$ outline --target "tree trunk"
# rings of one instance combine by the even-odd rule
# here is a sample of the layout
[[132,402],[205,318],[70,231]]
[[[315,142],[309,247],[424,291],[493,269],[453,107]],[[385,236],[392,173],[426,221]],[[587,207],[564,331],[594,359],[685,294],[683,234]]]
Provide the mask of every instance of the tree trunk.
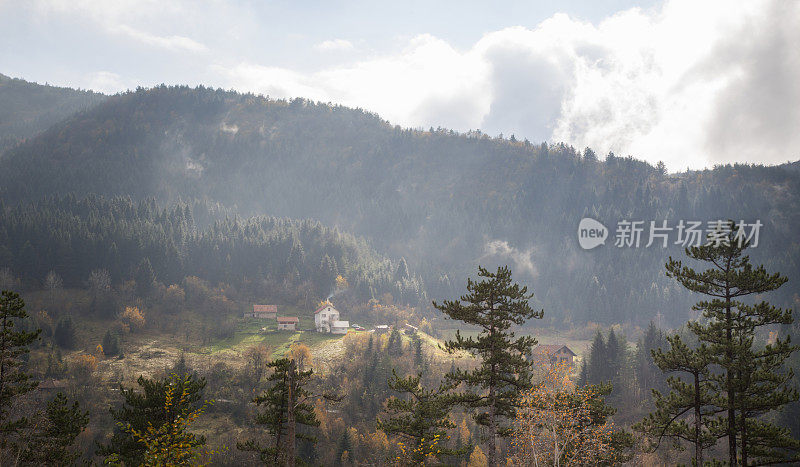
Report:
[[[727,405],[728,425],[727,432],[729,444],[729,459],[731,467],[738,464],[737,460],[736,437],[737,432],[735,422],[735,391],[733,387],[733,376],[730,368],[727,368],[726,375]],[[732,329],[731,294],[729,288],[726,287],[725,299],[726,305],[726,354],[727,364],[731,366],[733,359],[732,348],[733,342]],[[729,266],[725,271],[729,270]]]
[[295,463],[296,432],[295,411],[295,403],[294,399],[295,395],[295,373],[296,365],[294,360],[290,360],[289,366],[287,404],[287,439],[286,462],[287,467],[294,467]]
[[697,466],[702,467],[703,465],[702,442],[701,436],[702,432],[701,419],[701,403],[700,390],[699,373],[694,373],[694,387],[695,395],[694,399],[695,431],[695,458]]

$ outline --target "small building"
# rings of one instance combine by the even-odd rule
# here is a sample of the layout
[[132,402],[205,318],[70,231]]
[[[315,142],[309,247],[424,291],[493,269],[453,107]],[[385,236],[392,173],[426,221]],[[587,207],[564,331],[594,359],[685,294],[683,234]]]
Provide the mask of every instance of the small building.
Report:
[[566,363],[570,365],[574,364],[574,357],[577,356],[570,348],[562,344],[553,344],[551,345],[539,345],[533,349],[532,356],[533,361],[542,364]]
[[53,379],[48,379],[40,382],[36,389],[47,391],[63,391],[67,386],[66,381]]
[[317,332],[332,333],[332,324],[339,321],[340,315],[339,311],[335,309],[331,303],[327,301],[315,311],[315,327]]
[[278,329],[281,330],[288,330],[295,331],[299,322],[299,317],[277,317]]
[[390,329],[391,328],[387,325],[376,325],[374,331],[378,334],[382,334],[388,332]]
[[333,334],[347,334],[349,327],[349,321],[341,321],[337,320],[332,322],[330,326],[330,332]]
[[253,304],[253,310],[251,311],[244,312],[244,318],[272,319],[276,319],[277,315],[277,305],[263,305]]

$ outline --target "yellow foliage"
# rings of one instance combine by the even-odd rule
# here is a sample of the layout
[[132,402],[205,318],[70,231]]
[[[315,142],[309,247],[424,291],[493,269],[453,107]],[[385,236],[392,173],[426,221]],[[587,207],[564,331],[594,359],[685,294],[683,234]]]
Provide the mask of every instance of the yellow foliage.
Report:
[[336,280],[336,288],[342,290],[349,288],[348,280],[341,275],[337,275]]
[[469,458],[467,466],[470,467],[488,467],[488,461],[486,456],[483,452],[479,446],[476,446]]
[[97,359],[101,359],[104,354],[104,350],[101,344],[98,344],[95,349],[95,355]]
[[612,426],[609,422],[599,426],[593,424],[592,404],[597,394],[593,387],[576,387],[569,378],[572,368],[568,363],[561,362],[549,367],[543,381],[532,389],[522,394],[521,407],[517,412],[512,443],[515,452],[514,459],[516,463],[527,465],[535,460],[548,465],[595,465],[614,453],[611,443]]
[[289,358],[296,362],[299,371],[304,371],[313,365],[312,355],[309,347],[302,343],[293,343],[290,349]]
[[134,332],[143,328],[146,322],[143,312],[137,307],[126,306],[123,312],[120,317],[120,319],[123,324],[128,326],[130,331]]

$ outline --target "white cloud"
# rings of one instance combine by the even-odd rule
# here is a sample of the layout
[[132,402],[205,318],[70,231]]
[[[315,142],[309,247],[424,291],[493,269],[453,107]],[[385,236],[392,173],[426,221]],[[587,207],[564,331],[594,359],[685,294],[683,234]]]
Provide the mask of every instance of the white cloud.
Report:
[[332,40],[326,40],[322,42],[315,45],[315,49],[322,51],[342,51],[351,50],[355,47],[350,41],[343,39],[334,39]]
[[205,45],[184,35],[161,35],[144,30],[165,23],[170,26],[174,26],[174,20],[190,17],[193,6],[180,2],[161,2],[154,0],[123,0],[110,2],[106,0],[38,0],[32,3],[41,15],[73,15],[82,19],[88,19],[108,33],[124,36],[151,47],[155,47],[171,51],[196,53],[208,50]]
[[109,31],[115,33],[119,33],[147,45],[175,51],[202,52],[207,50],[206,46],[190,38],[178,35],[162,36],[156,35],[122,24],[108,26]]
[[414,37],[401,52],[306,73],[246,62],[230,67],[217,67],[226,86],[268,93],[276,97],[298,96],[365,108],[399,124],[411,126],[443,126],[461,130],[479,128],[492,134],[514,134],[534,140],[564,141],[580,148],[590,146],[602,155],[608,151],[667,163],[670,170],[705,167],[719,162],[752,161],[774,163],[797,157],[800,144],[800,92],[795,82],[800,73],[800,3],[774,1],[744,2],[672,0],[656,11],[635,9],[619,12],[596,25],[557,14],[533,28],[514,27],[488,33],[467,50],[458,50],[445,41],[427,34]]
[[118,74],[107,71],[99,71],[90,74],[88,78],[88,88],[97,91],[108,94],[112,94],[123,91],[129,88]]

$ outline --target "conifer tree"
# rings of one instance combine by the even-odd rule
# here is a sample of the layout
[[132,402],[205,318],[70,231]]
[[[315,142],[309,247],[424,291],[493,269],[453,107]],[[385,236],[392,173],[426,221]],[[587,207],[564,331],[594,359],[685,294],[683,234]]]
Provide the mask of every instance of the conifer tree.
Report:
[[588,357],[583,363],[586,368],[586,381],[582,381],[582,384],[599,384],[609,381],[607,367],[607,353],[605,340],[600,330],[598,328],[589,350]]
[[257,405],[264,406],[265,410],[256,415],[256,423],[265,426],[268,432],[274,438],[270,445],[264,445],[255,440],[249,440],[238,444],[239,449],[259,452],[261,459],[265,464],[294,466],[296,461],[296,440],[301,439],[312,442],[316,441],[315,437],[297,429],[301,426],[315,427],[320,425],[310,401],[312,396],[304,387],[312,375],[314,370],[299,371],[294,360],[287,358],[281,358],[267,364],[274,370],[268,381],[272,383],[268,390],[253,400]]
[[23,365],[29,350],[28,346],[35,342],[38,338],[40,330],[29,332],[14,329],[15,324],[28,317],[24,302],[17,293],[4,290],[0,295],[0,438],[5,442],[7,433],[15,431],[24,426],[28,422],[24,417],[16,420],[9,420],[9,411],[15,397],[33,390],[38,385],[24,369]]
[[389,435],[398,435],[403,441],[402,449],[405,455],[403,461],[415,465],[423,464],[430,454],[441,461],[443,456],[461,455],[467,451],[446,448],[447,430],[456,426],[448,417],[455,398],[447,393],[456,385],[451,382],[441,383],[437,389],[425,389],[421,384],[421,375],[400,378],[393,369],[393,376],[388,382],[391,389],[402,394],[404,398],[392,397],[387,400],[386,407],[389,417],[384,419],[378,418],[376,427]]
[[[124,399],[123,404],[119,409],[110,408],[110,413],[118,426],[108,443],[99,447],[97,453],[106,459],[124,463],[126,465],[141,465],[144,461],[147,447],[136,439],[133,432],[144,433],[151,427],[158,431],[164,423],[174,423],[179,416],[186,417],[202,405],[202,395],[206,382],[204,378],[198,379],[190,374],[185,379],[172,377],[156,380],[147,379],[141,376],[136,380],[142,391],[120,386],[120,391]],[[186,393],[179,401],[172,404],[169,411],[165,410],[168,390],[176,391],[181,394]],[[192,435],[190,445],[194,447],[205,445],[205,437]]]
[[[710,428],[711,418],[720,411],[713,408],[713,386],[711,381],[710,362],[708,350],[705,344],[693,349],[683,342],[679,335],[667,337],[670,348],[667,352],[657,348],[652,353],[653,359],[660,370],[666,373],[678,373],[679,376],[671,376],[666,380],[670,390],[669,394],[664,395],[656,389],[652,389],[656,410],[635,426],[637,430],[649,436],[654,444],[651,449],[656,450],[664,437],[686,441],[694,445],[693,465],[703,466],[703,451],[716,443],[717,439]],[[688,381],[681,377],[682,374],[688,375]],[[687,417],[691,418],[691,424],[687,422]]]
[[512,281],[511,272],[508,267],[499,267],[495,273],[479,266],[480,283],[468,278],[467,294],[454,301],[446,300],[440,305],[433,301],[433,306],[451,318],[479,328],[479,334],[475,337],[466,338],[457,330],[455,340],[446,341],[445,348],[449,353],[467,351],[478,358],[478,367],[469,371],[458,369],[447,375],[453,382],[465,384],[466,390],[459,395],[461,403],[472,412],[476,422],[488,429],[488,461],[491,466],[499,465],[496,446],[498,437],[507,437],[512,433],[507,421],[512,420],[519,405],[518,395],[531,387],[531,363],[523,357],[530,354],[537,340],[529,336],[517,337],[510,329],[512,325],[521,325],[531,318],[541,319],[544,310],[536,311],[528,304],[533,294]]
[[753,266],[745,252],[749,245],[742,224],[726,221],[718,224],[705,245],[687,248],[685,253],[692,259],[708,263],[712,266],[705,271],[697,272],[670,257],[666,267],[668,276],[674,278],[687,289],[708,296],[708,300],[699,301],[693,308],[702,312],[704,321],[689,322],[688,327],[708,349],[710,363],[720,366],[721,372],[713,374],[711,378],[718,396],[714,405],[725,410],[716,422],[728,440],[729,465],[776,462],[786,458],[785,449],[798,447],[798,443],[790,437],[788,430],[780,428],[760,416],[798,399],[797,391],[787,385],[792,377],[792,371],[782,371],[782,364],[797,347],[790,344],[789,336],[776,339],[775,343],[762,346],[755,346],[755,333],[758,328],[773,325],[787,325],[793,322],[791,311],[775,307],[764,301],[743,302],[745,297],[767,293],[780,287],[788,280],[778,273],[769,274],[763,266]]
[[76,438],[85,428],[89,421],[89,411],[81,411],[79,403],[75,401],[71,406],[63,393],[59,393],[48,403],[43,422],[33,433],[22,456],[22,460],[27,463],[46,465],[72,465],[80,457],[79,453],[74,452],[71,448]]

